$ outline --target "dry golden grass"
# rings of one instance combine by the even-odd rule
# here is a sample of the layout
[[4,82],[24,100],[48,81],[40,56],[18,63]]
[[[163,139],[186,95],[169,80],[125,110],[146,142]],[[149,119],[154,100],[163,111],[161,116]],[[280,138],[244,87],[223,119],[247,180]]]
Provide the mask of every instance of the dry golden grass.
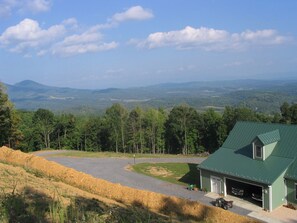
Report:
[[[54,162],[48,161],[43,158],[13,150],[3,146],[0,150],[0,161],[13,164],[36,171],[50,179],[52,178],[59,181],[64,184],[71,185],[71,187],[76,187],[82,190],[87,192],[104,198],[110,200],[126,205],[136,206],[149,210],[153,212],[175,217],[179,219],[198,221],[206,222],[235,223],[239,223],[258,222],[255,220],[244,216],[240,216],[228,211],[225,211],[221,209],[204,205],[196,202],[143,190],[139,190],[112,183],[101,179],[95,178],[89,175],[61,165]],[[62,191],[59,193],[67,193],[67,189],[66,191]],[[56,183],[57,188],[60,188],[58,183]],[[8,173],[8,175],[13,175],[13,173]],[[33,185],[37,187],[38,185],[31,184]]]

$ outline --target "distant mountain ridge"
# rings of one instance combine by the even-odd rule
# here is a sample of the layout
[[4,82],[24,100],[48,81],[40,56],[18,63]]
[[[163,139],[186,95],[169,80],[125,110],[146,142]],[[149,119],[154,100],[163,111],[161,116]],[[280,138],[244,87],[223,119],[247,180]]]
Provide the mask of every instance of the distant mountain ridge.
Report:
[[136,106],[147,107],[162,107],[170,110],[173,106],[184,103],[188,104],[199,110],[204,110],[210,107],[220,111],[227,105],[238,106],[243,105],[259,111],[268,112],[278,112],[280,105],[285,101],[292,103],[297,101],[297,81],[283,80],[252,80],[211,81],[205,82],[166,83],[144,87],[136,87],[123,89],[117,88],[99,89],[93,90],[62,87],[47,86],[30,80],[27,80],[11,85],[6,84],[7,88],[7,92],[11,100],[15,105],[17,109],[34,110],[40,108],[44,108],[56,111],[76,112],[80,113],[93,112],[102,112],[114,103],[121,103],[128,108],[132,108]]

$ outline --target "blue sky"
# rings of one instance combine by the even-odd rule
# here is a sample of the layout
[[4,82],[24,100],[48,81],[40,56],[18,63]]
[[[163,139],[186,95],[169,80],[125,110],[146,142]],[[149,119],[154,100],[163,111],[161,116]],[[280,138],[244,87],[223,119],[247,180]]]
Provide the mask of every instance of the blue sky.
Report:
[[260,79],[277,79],[288,78],[297,79],[297,1],[293,0],[150,0],[143,1],[127,0],[118,1],[114,0],[105,1],[91,0],[0,0],[0,81],[11,84],[30,79],[47,85],[99,89],[113,87],[145,86],[158,83],[219,80],[255,78]]

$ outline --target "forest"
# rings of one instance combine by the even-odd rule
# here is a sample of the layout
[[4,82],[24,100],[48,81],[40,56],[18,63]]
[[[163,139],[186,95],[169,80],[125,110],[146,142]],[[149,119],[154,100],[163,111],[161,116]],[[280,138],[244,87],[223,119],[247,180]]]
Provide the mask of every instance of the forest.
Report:
[[148,108],[136,107],[129,110],[122,104],[116,103],[106,109],[103,115],[76,115],[69,113],[63,113],[57,114],[50,110],[41,108],[34,111],[17,110],[11,102],[5,90],[4,85],[0,85],[0,146],[4,145],[27,152],[45,149],[66,149],[86,151],[109,151],[127,153],[149,153],[154,154],[158,153],[177,154],[194,154],[206,152],[211,153],[220,147],[231,130],[237,121],[246,121],[280,123],[293,124],[297,124],[297,104],[290,104],[286,102],[281,105],[279,113],[272,114],[260,113],[243,106],[238,107],[226,106],[222,112],[216,112],[214,109],[210,108],[203,112],[199,112],[194,108],[186,104],[179,104],[168,110],[160,108]]

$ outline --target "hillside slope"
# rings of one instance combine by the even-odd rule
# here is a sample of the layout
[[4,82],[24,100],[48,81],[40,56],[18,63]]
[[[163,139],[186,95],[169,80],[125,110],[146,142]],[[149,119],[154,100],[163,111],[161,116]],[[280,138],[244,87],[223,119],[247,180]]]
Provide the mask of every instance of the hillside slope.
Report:
[[[238,223],[257,222],[244,216],[239,216],[230,212],[218,208],[206,206],[196,202],[181,199],[151,192],[134,189],[111,183],[74,170],[46,160],[42,158],[12,150],[6,147],[0,147],[0,186],[2,189],[0,211],[2,211],[1,216],[10,219],[16,217],[16,213],[24,213],[19,216],[23,218],[22,222],[38,222],[40,219],[43,222],[52,222],[56,218],[60,219],[54,222],[72,222],[85,220],[89,217],[91,222],[112,222],[223,222],[230,223],[234,222]],[[12,205],[16,211],[10,212]],[[70,220],[65,221],[66,217]]]

